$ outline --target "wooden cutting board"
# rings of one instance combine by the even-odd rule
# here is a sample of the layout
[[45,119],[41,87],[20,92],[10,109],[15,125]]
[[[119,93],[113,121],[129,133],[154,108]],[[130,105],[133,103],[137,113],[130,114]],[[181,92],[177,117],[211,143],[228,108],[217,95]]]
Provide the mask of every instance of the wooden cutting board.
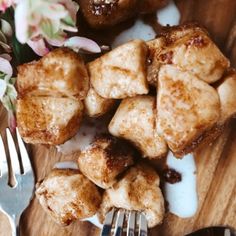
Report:
[[[234,120],[219,138],[210,146],[201,147],[195,154],[197,165],[198,188],[199,206],[197,214],[192,218],[186,219],[181,219],[169,213],[166,216],[163,225],[151,230],[151,235],[170,236],[180,236],[186,234],[203,227],[215,225],[227,225],[236,228],[236,120]],[[236,1],[232,0],[175,0],[181,12],[182,17],[180,22],[193,21],[198,21],[207,28],[219,46],[223,51],[231,60],[232,66],[236,67]],[[21,226],[21,236],[92,236],[99,235],[99,230],[89,223],[77,221],[68,227],[63,228],[55,224],[44,212],[35,198],[22,217]],[[39,145],[31,147],[31,155],[36,174],[37,181],[45,177],[56,162],[64,160],[77,160],[76,155],[66,156],[57,153],[55,149]],[[11,235],[10,225],[4,215],[0,213],[0,236],[6,236]],[[4,109],[0,106],[0,130],[3,131],[7,124]]]

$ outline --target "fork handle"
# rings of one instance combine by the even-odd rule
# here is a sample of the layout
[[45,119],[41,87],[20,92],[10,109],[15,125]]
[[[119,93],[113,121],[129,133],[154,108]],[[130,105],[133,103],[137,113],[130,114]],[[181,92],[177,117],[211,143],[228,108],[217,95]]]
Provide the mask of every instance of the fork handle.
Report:
[[20,236],[19,224],[20,220],[20,216],[12,215],[13,216],[8,216],[10,223],[12,231],[12,236]]

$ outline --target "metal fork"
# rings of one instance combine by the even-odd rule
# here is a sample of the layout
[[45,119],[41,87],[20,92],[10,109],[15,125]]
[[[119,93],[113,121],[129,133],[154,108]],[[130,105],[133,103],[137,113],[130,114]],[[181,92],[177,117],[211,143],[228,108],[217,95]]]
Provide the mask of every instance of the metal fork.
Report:
[[[0,134],[0,199],[0,210],[5,213],[9,220],[11,225],[12,231],[12,236],[19,236],[19,224],[21,215],[28,205],[33,195],[34,188],[35,184],[34,175],[29,157],[25,146],[23,141],[20,136],[18,130],[16,130],[16,136],[20,155],[18,155],[15,143],[12,135],[9,129],[6,129],[7,143],[8,148],[9,152],[9,158],[7,158],[6,150],[4,147],[2,136]],[[13,186],[10,186],[9,183],[10,173],[14,182]]]
[[126,211],[122,209],[118,210],[117,211],[114,207],[110,212],[108,212],[106,216],[101,234],[101,236],[111,236],[109,235],[117,236],[121,236],[126,232],[126,236],[135,236],[135,235],[137,231],[139,236],[146,236],[148,235],[148,231],[147,222],[146,218],[142,213],[133,211]]

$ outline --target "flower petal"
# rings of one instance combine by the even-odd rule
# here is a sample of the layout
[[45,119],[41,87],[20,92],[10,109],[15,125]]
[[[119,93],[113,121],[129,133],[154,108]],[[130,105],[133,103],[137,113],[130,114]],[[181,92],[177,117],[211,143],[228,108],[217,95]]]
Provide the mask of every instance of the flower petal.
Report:
[[13,4],[13,0],[1,0],[0,5],[0,11],[5,12],[7,8],[8,8]]
[[3,72],[5,74],[9,77],[11,77],[13,73],[13,70],[11,65],[8,60],[4,59],[5,58],[0,58],[0,72]]
[[94,41],[90,39],[84,37],[80,37],[76,36],[74,37],[72,37],[67,40],[66,41],[64,44],[65,47],[68,47],[72,49],[77,52],[80,52],[78,51],[82,50],[93,53],[100,53],[101,51],[101,49],[98,44]]
[[67,13],[67,11],[63,5],[62,4],[52,3],[48,2],[50,3],[43,3],[38,12],[44,17],[55,20],[58,19],[60,19],[66,17]]
[[13,31],[11,25],[5,20],[1,19],[1,30],[5,36],[6,35],[7,37],[11,37],[13,35]]
[[74,1],[68,0],[60,0],[60,3],[64,5],[69,12],[71,17],[74,20],[72,21],[76,21],[76,16],[79,9],[79,5]]
[[5,59],[9,61],[11,61],[12,57],[8,54],[6,53],[2,53],[4,54],[0,54],[0,57]]
[[37,55],[42,56],[46,55],[49,51],[49,50],[46,46],[44,40],[41,38],[37,40],[29,40],[27,43]]
[[46,40],[48,43],[49,44],[56,47],[60,47],[64,46],[64,43],[66,39],[67,34],[62,31],[60,31],[52,38],[47,38]]
[[1,79],[0,80],[0,99],[2,99],[6,92],[7,86],[6,81],[5,81]]
[[29,7],[26,0],[22,0],[24,1],[20,1],[18,5],[16,6],[15,11],[15,22],[16,38],[17,38],[19,42],[23,44],[27,42],[29,38],[28,25],[28,17]]
[[0,45],[3,49],[5,52],[10,53],[12,51],[11,47],[7,44],[3,42],[0,41]]

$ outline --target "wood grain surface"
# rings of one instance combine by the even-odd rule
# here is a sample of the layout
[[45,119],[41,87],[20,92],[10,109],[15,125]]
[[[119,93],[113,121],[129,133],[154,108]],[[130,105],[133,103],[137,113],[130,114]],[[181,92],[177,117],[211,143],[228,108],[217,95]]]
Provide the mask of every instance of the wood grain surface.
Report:
[[[236,120],[233,120],[225,130],[222,136],[217,139],[212,145],[203,147],[196,151],[195,156],[197,164],[198,192],[199,202],[198,213],[194,217],[187,219],[181,219],[167,212],[163,225],[151,230],[150,235],[171,236],[180,236],[186,234],[203,227],[215,225],[227,225],[236,228]],[[191,21],[195,21],[199,22],[207,28],[215,41],[222,50],[231,60],[232,66],[236,66],[236,0],[177,0],[176,2],[181,12],[181,22]],[[35,198],[23,215],[21,222],[21,236],[94,236],[99,235],[99,229],[86,222],[75,222],[71,225],[64,228],[57,225],[46,215]],[[48,173],[56,162],[64,160],[77,160],[76,155],[66,156],[57,153],[55,148],[38,145],[39,146],[31,146],[31,155],[36,174],[36,179],[40,180]],[[0,236],[7,236],[11,235],[10,225],[4,215],[0,213]],[[7,124],[6,114],[3,108],[0,106],[0,130],[3,131]]]

